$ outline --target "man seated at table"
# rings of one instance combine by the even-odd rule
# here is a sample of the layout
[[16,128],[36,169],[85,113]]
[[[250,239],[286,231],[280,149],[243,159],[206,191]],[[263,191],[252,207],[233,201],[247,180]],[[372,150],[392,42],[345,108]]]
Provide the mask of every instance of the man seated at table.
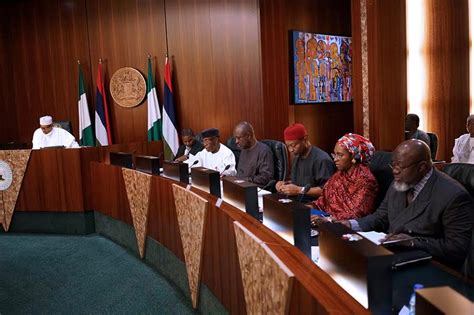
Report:
[[469,163],[474,164],[474,115],[470,115],[467,119],[466,128],[468,133],[462,135],[455,140],[455,144],[453,149],[453,153],[452,162],[455,163]]
[[355,230],[388,232],[386,239],[395,240],[402,240],[398,245],[424,250],[430,254],[436,259],[458,269],[463,264],[470,247],[472,230],[474,223],[474,204],[468,192],[456,181],[445,174],[433,168],[428,147],[425,143],[419,140],[409,140],[400,144],[393,153],[392,165],[394,180],[387,193],[383,202],[374,213],[359,219],[340,222]]
[[236,175],[235,165],[236,165],[234,153],[226,146],[219,142],[219,130],[215,128],[210,128],[202,131],[201,133],[205,149],[199,152],[196,156],[196,160],[197,162],[195,166],[203,166],[203,167],[218,171],[223,176],[232,176]]
[[258,142],[255,136],[253,126],[247,122],[241,122],[235,127],[234,134],[236,144],[241,148],[241,152],[237,172],[237,177],[238,177],[261,186],[264,186],[273,179],[274,173],[273,155],[269,147],[261,142]]
[[334,163],[327,153],[320,149],[310,143],[306,129],[302,124],[297,123],[287,127],[284,131],[284,139],[289,153],[293,158],[291,176],[291,181],[281,181],[277,182],[276,187],[277,191],[288,196],[300,196],[299,201],[307,201],[312,200],[320,196],[322,192],[322,187],[335,171],[335,167]]
[[63,146],[66,148],[79,148],[79,146],[75,139],[75,137],[67,131],[61,128],[53,127],[53,121],[51,116],[44,116],[39,119],[40,127],[34,132],[32,141],[33,149],[38,149],[46,147]]
[[424,142],[429,146],[430,144],[430,139],[426,132],[422,131],[423,130],[418,129],[420,121],[420,119],[418,115],[414,114],[407,114],[405,120],[405,129],[406,135],[405,139],[418,139]]
[[192,129],[187,128],[182,130],[181,134],[181,138],[183,143],[178,149],[175,159],[177,161],[185,161],[189,159],[190,155],[195,156],[199,152],[205,148],[202,143],[196,140],[194,133]]

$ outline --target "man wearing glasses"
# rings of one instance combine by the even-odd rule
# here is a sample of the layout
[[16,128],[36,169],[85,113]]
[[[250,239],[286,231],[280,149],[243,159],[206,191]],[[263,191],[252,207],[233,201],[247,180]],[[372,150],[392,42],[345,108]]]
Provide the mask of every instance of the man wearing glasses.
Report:
[[420,249],[426,251],[436,259],[456,268],[461,267],[469,250],[474,222],[474,205],[470,195],[459,183],[445,174],[433,168],[429,148],[423,141],[411,139],[402,143],[395,149],[391,166],[393,171],[394,180],[387,193],[383,202],[374,213],[359,219],[340,222],[355,230],[389,232],[385,240],[400,240],[398,245]]

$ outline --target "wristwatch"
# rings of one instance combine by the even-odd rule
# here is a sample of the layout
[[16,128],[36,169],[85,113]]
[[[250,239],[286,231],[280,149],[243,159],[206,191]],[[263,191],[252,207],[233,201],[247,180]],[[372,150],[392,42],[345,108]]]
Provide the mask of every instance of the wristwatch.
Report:
[[300,191],[301,192],[299,193],[304,195],[306,192],[306,187],[302,187]]

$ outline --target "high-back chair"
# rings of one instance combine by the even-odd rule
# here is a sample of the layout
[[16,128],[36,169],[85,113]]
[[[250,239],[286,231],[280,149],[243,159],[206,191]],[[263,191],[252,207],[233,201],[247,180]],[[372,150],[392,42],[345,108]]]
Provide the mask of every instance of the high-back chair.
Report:
[[392,152],[382,151],[376,151],[372,160],[369,167],[374,176],[378,182],[379,190],[376,200],[375,206],[378,207],[383,200],[388,189],[393,180],[393,175],[391,167],[390,169],[390,164],[392,160]]
[[438,137],[435,133],[427,132],[427,134],[430,140],[430,145],[429,145],[431,152],[431,158],[434,162],[435,161],[438,147]]
[[67,131],[72,134],[72,128],[71,121],[55,121],[53,124],[54,127],[61,128]]
[[273,154],[274,166],[274,180],[278,181],[285,180],[288,168],[288,155],[286,145],[281,141],[265,139],[260,141],[270,147]]
[[[474,199],[474,164],[460,163],[452,163],[444,165],[443,171],[451,177],[461,183],[471,195]],[[463,267],[463,271],[465,275],[469,277],[474,279],[474,230],[473,232],[471,242],[471,247]]]
[[474,199],[474,164],[460,163],[450,163],[445,165],[443,171],[451,177],[461,183],[471,195]]
[[236,170],[238,165],[241,151],[240,147],[236,144],[235,137],[231,136],[233,137],[228,138],[227,142],[226,143],[227,146],[234,154],[236,162]]

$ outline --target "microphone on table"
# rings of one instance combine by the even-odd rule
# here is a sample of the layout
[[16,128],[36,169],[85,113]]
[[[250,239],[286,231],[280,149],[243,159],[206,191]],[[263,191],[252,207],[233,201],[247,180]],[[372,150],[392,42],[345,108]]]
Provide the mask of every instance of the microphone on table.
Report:
[[227,164],[222,172],[220,172],[220,176],[222,177],[224,172],[228,170],[231,166],[229,163],[228,166]]
[[266,185],[258,189],[258,193],[259,192],[263,190],[268,190],[273,187],[275,186],[276,182],[276,180],[270,180]]
[[305,185],[304,188],[303,192],[302,192],[300,197],[296,200],[301,203],[305,196],[308,191],[309,191],[310,187],[310,186]]
[[194,161],[189,167],[190,168],[191,168],[196,165],[199,161],[198,159]]

